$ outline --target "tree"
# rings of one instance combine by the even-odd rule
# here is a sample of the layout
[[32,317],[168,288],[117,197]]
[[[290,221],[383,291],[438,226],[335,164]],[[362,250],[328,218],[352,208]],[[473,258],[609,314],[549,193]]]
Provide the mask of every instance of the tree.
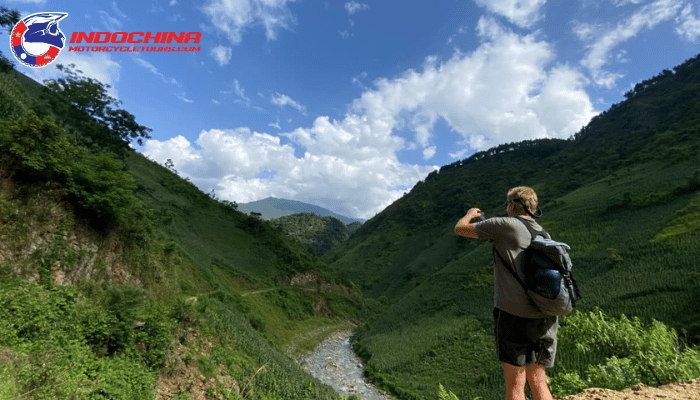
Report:
[[8,29],[8,34],[12,32],[13,27],[19,22],[20,18],[20,13],[15,9],[11,10],[3,6],[0,6],[0,26]]
[[102,83],[95,79],[83,76],[81,70],[76,69],[75,63],[65,66],[59,63],[56,68],[64,74],[64,78],[45,80],[44,83],[46,87],[64,96],[72,106],[80,112],[92,117],[93,121],[103,128],[107,128],[107,132],[103,129],[91,129],[83,126],[83,137],[75,137],[89,145],[96,145],[113,149],[121,147],[135,139],[139,145],[144,144],[142,140],[150,138],[149,133],[153,130],[136,122],[135,118],[131,113],[119,108],[121,101],[109,95],[108,90],[111,86]]
[[[0,26],[6,28],[7,28],[8,34],[11,34],[13,28],[17,23],[20,19],[20,15],[17,9],[13,9],[11,10],[3,6],[0,6]],[[6,72],[13,69],[14,65],[10,59],[5,56],[1,51],[0,54],[0,72]]]

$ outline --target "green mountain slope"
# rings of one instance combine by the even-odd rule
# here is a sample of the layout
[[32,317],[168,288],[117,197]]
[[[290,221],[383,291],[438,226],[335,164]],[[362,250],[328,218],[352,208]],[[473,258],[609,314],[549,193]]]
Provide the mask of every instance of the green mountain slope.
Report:
[[347,225],[337,218],[328,216],[324,217],[309,213],[299,213],[272,219],[269,222],[274,226],[280,227],[285,232],[289,235],[297,239],[311,250],[316,255],[321,256],[333,248],[345,241],[361,224],[357,222]]
[[[227,398],[338,398],[335,392],[300,369],[285,351],[292,343],[297,354],[307,350],[330,330],[349,327],[347,320],[360,317],[361,300],[358,294],[327,271],[326,265],[288,235],[266,222],[239,212],[231,204],[214,200],[169,170],[128,149],[128,136],[118,135],[108,123],[75,107],[70,92],[56,93],[14,71],[0,72],[0,359],[0,398],[191,398],[203,396]],[[88,101],[99,101],[100,83],[84,81],[73,82],[85,86]],[[305,341],[295,340],[303,333]]]
[[[624,314],[663,321],[696,342],[700,339],[700,272],[697,261],[700,256],[700,208],[700,87],[700,57],[640,84],[626,95],[628,99],[595,118],[570,140],[540,140],[503,145],[441,168],[359,229],[349,240],[323,257],[358,284],[368,296],[385,301],[386,309],[356,335],[356,348],[367,361],[369,375],[403,398],[432,398],[439,381],[461,398],[502,396],[500,367],[495,361],[491,332],[492,284],[492,253],[488,243],[457,238],[452,227],[470,205],[480,207],[489,216],[506,215],[503,204],[507,190],[516,185],[530,185],[538,192],[544,216],[540,221],[557,239],[571,244],[576,277],[585,297],[579,308],[584,311],[599,307],[612,315]],[[563,351],[556,372],[580,371],[586,363]]]

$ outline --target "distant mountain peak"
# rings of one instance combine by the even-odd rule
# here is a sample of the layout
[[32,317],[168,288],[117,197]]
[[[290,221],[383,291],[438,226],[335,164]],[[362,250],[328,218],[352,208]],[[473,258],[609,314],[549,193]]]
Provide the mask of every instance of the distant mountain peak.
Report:
[[306,203],[300,201],[284,199],[272,197],[268,197],[264,199],[247,203],[239,204],[238,210],[245,213],[249,213],[253,212],[260,213],[262,218],[266,220],[299,213],[312,213],[324,217],[329,216],[337,218],[346,224],[350,224],[354,222],[364,222],[363,220],[338,214],[322,207]]

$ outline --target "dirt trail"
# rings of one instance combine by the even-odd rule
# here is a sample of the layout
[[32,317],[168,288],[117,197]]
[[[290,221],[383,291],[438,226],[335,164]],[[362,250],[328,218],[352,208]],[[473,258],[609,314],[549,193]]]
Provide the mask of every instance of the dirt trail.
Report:
[[656,388],[643,385],[637,385],[622,391],[617,391],[606,389],[598,389],[594,388],[588,389],[579,394],[559,399],[562,400],[638,400],[657,399],[680,400],[700,400],[700,378],[692,381],[684,383],[676,383]]

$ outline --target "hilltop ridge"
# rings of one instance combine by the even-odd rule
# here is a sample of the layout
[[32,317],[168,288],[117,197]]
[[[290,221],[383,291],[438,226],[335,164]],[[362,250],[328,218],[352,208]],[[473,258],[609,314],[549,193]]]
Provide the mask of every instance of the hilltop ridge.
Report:
[[311,213],[323,217],[331,216],[338,219],[347,225],[357,222],[363,223],[362,219],[353,218],[338,214],[322,207],[294,200],[290,200],[271,197],[247,203],[242,203],[238,205],[238,210],[247,213],[255,212],[260,213],[262,218],[267,220],[300,213]]
[[[215,200],[168,168],[154,163],[130,148],[128,126],[115,130],[114,122],[130,122],[128,111],[97,109],[85,105],[113,104],[101,83],[69,72],[61,86],[41,85],[14,70],[0,72],[0,290],[0,372],[4,383],[0,388],[0,398],[146,398],[208,395],[217,397],[250,398],[265,397],[333,399],[340,396],[302,370],[284,351],[294,338],[314,327],[316,333],[295,344],[298,351],[305,351],[330,330],[347,328],[348,320],[360,318],[363,299],[347,282],[337,278],[315,255],[268,222],[236,210],[234,204]],[[127,119],[105,119],[112,112]]]
[[[491,326],[493,276],[490,245],[454,236],[453,225],[469,206],[480,206],[489,216],[502,215],[506,189],[525,183],[537,189],[545,215],[541,222],[555,237],[570,244],[578,281],[585,295],[578,312],[562,320],[561,354],[552,378],[553,389],[572,393],[593,385],[620,388],[639,382],[660,384],[699,377],[700,305],[700,168],[700,62],[695,58],[636,86],[622,103],[601,114],[569,140],[542,139],[501,145],[439,169],[321,258],[268,221],[241,212],[235,203],[218,201],[170,169],[145,158],[127,146],[134,137],[74,104],[74,93],[41,85],[14,71],[0,73],[0,339],[4,397],[60,398],[77,396],[147,398],[165,386],[163,396],[193,396],[195,391],[221,397],[333,399],[338,394],[303,372],[283,350],[311,348],[326,333],[364,322],[353,339],[356,352],[366,360],[366,374],[379,386],[403,399],[436,398],[438,383],[462,398],[502,396],[502,369],[494,359]],[[107,101],[102,84],[68,75],[93,89],[94,101]]]
[[[453,226],[469,207],[480,207],[488,217],[505,215],[503,204],[508,189],[523,184],[536,189],[544,215],[539,221],[556,239],[570,244],[577,280],[585,298],[577,308],[583,313],[601,308],[607,315],[637,317],[646,322],[659,321],[681,333],[691,344],[700,343],[700,273],[696,261],[700,255],[700,208],[700,73],[700,55],[643,82],[626,94],[626,99],[597,116],[568,140],[542,139],[501,145],[445,166],[427,176],[401,198],[361,226],[352,237],[322,257],[335,269],[359,286],[365,295],[386,305],[380,314],[357,332],[355,348],[366,361],[369,378],[385,383],[383,387],[407,399],[430,397],[430,382],[440,381],[460,398],[500,396],[500,366],[490,362],[490,338],[493,291],[492,254],[489,243],[464,239],[454,235]],[[553,375],[560,385],[575,372],[581,390],[593,382],[587,368],[599,368],[615,379],[612,369],[623,370],[622,375],[635,376],[631,365],[623,366],[601,357],[563,352]],[[638,378],[657,383],[652,373]],[[627,357],[617,353],[618,361]]]

